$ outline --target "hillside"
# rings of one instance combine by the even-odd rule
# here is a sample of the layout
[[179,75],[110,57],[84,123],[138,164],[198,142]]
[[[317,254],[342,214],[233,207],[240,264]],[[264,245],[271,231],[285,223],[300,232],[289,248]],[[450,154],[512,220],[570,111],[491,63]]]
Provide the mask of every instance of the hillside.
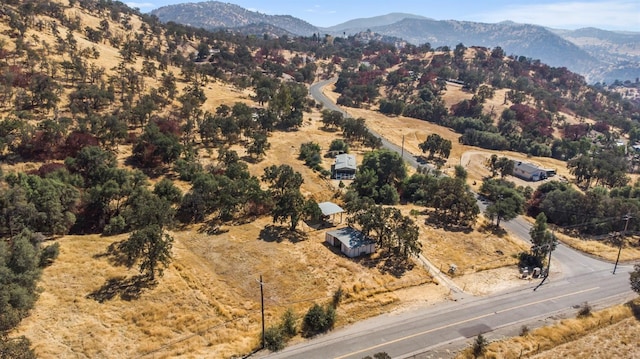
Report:
[[392,13],[375,17],[354,19],[344,23],[321,29],[291,16],[260,14],[232,4],[211,1],[198,3],[187,3],[162,7],[151,12],[164,22],[172,21],[196,27],[208,29],[230,28],[245,34],[261,36],[265,34],[272,36],[308,36],[322,32],[336,36],[351,35],[368,31],[381,34],[393,42],[406,41],[415,45],[428,43],[435,48],[445,46],[451,48],[462,42],[466,46],[502,47],[509,55],[524,56],[557,67],[565,67],[584,76],[589,83],[634,80],[640,76],[640,58],[638,54],[638,34],[613,32],[596,29],[581,29],[573,31],[546,28],[529,24],[519,24],[509,21],[491,24],[451,20],[436,20],[408,13]]
[[[637,139],[638,104],[586,85],[579,75],[541,63],[508,56],[499,48],[456,47],[452,52],[423,46],[398,49],[372,38],[296,38],[250,37],[222,30],[214,32],[173,23],[163,24],[116,1],[7,1],[0,4],[0,337],[0,345],[26,357],[241,357],[261,348],[261,285],[263,285],[266,327],[277,334],[285,313],[291,313],[296,329],[285,339],[295,341],[375,315],[416,308],[451,299],[451,289],[437,280],[432,269],[458,265],[450,279],[476,296],[520,286],[521,255],[531,256],[530,243],[495,228],[493,215],[481,216],[475,192],[491,174],[491,154],[543,163],[583,188],[563,188],[574,204],[602,206],[575,209],[595,220],[617,216],[624,210],[640,218],[640,205],[626,175],[619,167],[605,168],[589,183],[565,167],[568,160],[605,149],[617,138]],[[326,232],[348,224],[368,234],[377,247],[376,252],[351,259],[325,241]],[[555,181],[532,183],[507,175],[509,193],[533,210],[550,211],[541,197],[561,188]],[[400,154],[382,149],[371,129],[381,133],[451,176],[442,176],[406,166]],[[352,115],[348,119],[323,110],[309,95],[309,85],[325,77],[339,79],[327,93]],[[355,180],[331,179],[332,150],[349,152],[360,165]],[[510,150],[482,148],[465,142],[459,130],[465,126],[505,138]],[[334,316],[329,328],[310,328],[303,319],[315,303]],[[435,133],[452,146],[428,158],[421,145]],[[321,218],[318,203],[330,200],[346,208],[344,217]],[[610,260],[617,252],[613,242],[602,241],[593,249]],[[635,242],[626,241],[622,261],[640,258]],[[580,233],[586,237],[615,228],[599,222]],[[468,175],[456,175],[463,158]],[[628,229],[637,230],[640,224],[631,222]],[[617,165],[621,157],[606,157]],[[546,185],[548,192],[533,190]]]
[[[250,29],[245,26],[252,25],[266,24],[296,35],[308,36],[319,31],[316,27],[300,19],[287,15],[268,15],[248,10],[234,4],[215,1],[206,1],[208,2],[189,3],[165,6],[155,9],[150,13],[156,16],[162,21],[167,22],[171,21],[199,28],[200,27],[205,29],[212,30],[223,28],[236,28],[240,31]],[[276,32],[280,37],[282,33]]]
[[324,31],[336,33],[345,32],[351,34],[363,31],[375,27],[389,25],[405,19],[418,19],[431,20],[426,17],[412,14],[402,13],[392,13],[384,15],[369,18],[353,19],[340,24],[325,28],[323,28]]

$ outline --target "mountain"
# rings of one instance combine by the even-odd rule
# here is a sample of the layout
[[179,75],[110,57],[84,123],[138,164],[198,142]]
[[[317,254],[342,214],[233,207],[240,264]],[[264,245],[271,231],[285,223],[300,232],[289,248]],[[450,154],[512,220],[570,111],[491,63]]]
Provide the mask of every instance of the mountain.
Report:
[[[156,16],[163,22],[167,22],[171,21],[182,24],[204,29],[211,30],[223,28],[239,28],[251,25],[264,24],[272,26],[267,33],[280,33],[272,28],[277,27],[289,33],[304,36],[309,36],[318,31],[318,28],[302,20],[289,15],[268,15],[248,10],[237,5],[215,1],[210,1],[206,2],[177,4],[161,7],[152,11],[151,14]],[[250,28],[259,32],[262,27],[251,26]]]
[[404,13],[388,13],[390,14],[373,17],[354,19],[340,24],[321,29],[325,31],[334,33],[347,32],[351,33],[363,31],[372,27],[375,27],[393,24],[404,19],[421,19],[428,20],[429,18],[417,15]]
[[595,28],[584,28],[576,30],[568,30],[550,29],[550,31],[575,44],[604,64],[601,70],[602,81],[610,83],[617,79],[626,79],[633,80],[640,76],[640,33],[634,32],[616,32],[603,30]]
[[375,38],[400,39],[416,45],[428,43],[433,47],[453,47],[460,43],[467,46],[502,47],[507,54],[531,58],[556,67],[565,67],[584,76],[590,82],[612,82],[616,80],[633,80],[640,75],[640,34],[612,32],[593,28],[580,29],[575,31],[550,29],[541,26],[505,21],[493,24],[451,20],[435,20],[419,15],[404,13],[391,13],[375,17],[354,19],[331,27],[319,28],[300,19],[287,15],[268,15],[248,10],[237,5],[215,1],[179,4],[161,7],[150,12],[164,22],[170,21],[211,30],[223,28],[231,29],[246,34],[277,36],[309,36],[320,32],[335,35],[351,35],[368,32],[380,34]]
[[[538,59],[552,66],[559,67],[566,67],[576,72],[585,74],[595,67],[601,66],[599,61],[575,44],[564,39],[543,27],[534,25],[518,24],[511,22],[492,24],[450,20],[442,21],[424,18],[413,18],[407,17],[394,23],[375,26],[373,22],[366,22],[367,28],[374,32],[389,36],[397,37],[416,45],[428,42],[433,47],[447,46],[452,47],[462,42],[466,46],[502,47],[506,53]],[[349,31],[365,31],[364,27],[354,28]]]

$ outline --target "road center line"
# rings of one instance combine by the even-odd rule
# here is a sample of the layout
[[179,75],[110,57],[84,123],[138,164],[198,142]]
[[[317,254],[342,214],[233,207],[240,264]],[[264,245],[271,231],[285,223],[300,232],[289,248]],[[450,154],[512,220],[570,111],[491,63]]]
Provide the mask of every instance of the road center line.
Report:
[[583,293],[599,289],[600,287],[591,288],[566,294],[561,295],[524,304],[505,309],[498,311],[467,319],[446,325],[440,327],[427,330],[383,343],[366,348],[334,358],[337,359],[343,359],[353,355],[359,354],[368,351],[390,344],[392,344],[443,329],[483,318],[517,309],[524,307],[549,301],[561,298]]

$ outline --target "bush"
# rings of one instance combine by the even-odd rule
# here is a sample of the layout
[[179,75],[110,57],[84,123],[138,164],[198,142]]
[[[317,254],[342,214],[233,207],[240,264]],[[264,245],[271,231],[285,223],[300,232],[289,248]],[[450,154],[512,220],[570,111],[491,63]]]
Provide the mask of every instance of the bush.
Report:
[[126,222],[123,216],[119,215],[113,217],[109,220],[109,224],[105,226],[103,231],[103,235],[108,236],[120,234],[126,232],[127,227]]
[[316,143],[312,142],[308,142],[301,144],[299,157],[298,158],[305,161],[305,165],[313,169],[317,170],[321,169],[320,165],[322,161],[321,154],[321,150],[320,146]]
[[473,344],[472,349],[473,354],[476,358],[483,354],[486,350],[487,344],[488,346],[488,341],[481,335],[483,334],[479,334],[476,338]]
[[582,318],[586,317],[591,316],[592,312],[592,307],[586,302],[584,303],[583,303],[578,312],[577,316],[578,318]]
[[285,347],[286,341],[282,328],[279,326],[273,326],[266,329],[264,338],[265,342],[264,344],[266,348],[273,352],[282,350]]
[[349,147],[347,143],[344,140],[340,139],[334,139],[331,143],[329,149],[329,151],[341,151],[345,153],[349,153]]
[[316,303],[312,306],[304,317],[303,326],[303,331],[306,336],[310,336],[315,334],[324,332],[332,328],[334,324],[336,315],[335,310],[332,306],[329,306],[325,309]]
[[22,336],[15,338],[7,338],[4,334],[0,334],[0,358],[25,359],[35,359],[36,357],[35,352],[31,348],[31,343],[28,338]]
[[56,258],[58,257],[59,253],[59,243],[55,242],[57,243],[55,243],[44,248],[41,253],[40,260],[40,267],[45,267],[51,265]]
[[337,308],[339,305],[341,301],[344,294],[342,287],[340,287],[334,292],[332,304],[334,308]]
[[296,315],[290,307],[282,316],[282,321],[281,325],[283,334],[290,338],[296,335],[297,333]]

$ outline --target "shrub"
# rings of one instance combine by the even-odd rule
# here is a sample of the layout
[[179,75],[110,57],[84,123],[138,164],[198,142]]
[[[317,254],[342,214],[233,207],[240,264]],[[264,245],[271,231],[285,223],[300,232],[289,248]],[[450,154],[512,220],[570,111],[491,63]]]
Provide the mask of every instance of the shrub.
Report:
[[345,153],[349,153],[349,147],[347,143],[344,140],[340,139],[334,139],[331,143],[329,149],[329,151],[341,151]]
[[296,315],[290,307],[282,316],[282,321],[281,325],[283,334],[290,338],[296,335],[297,333]]
[[265,344],[264,342],[265,347],[271,351],[280,351],[285,347],[286,341],[282,328],[279,326],[273,326],[265,329],[265,338],[264,336]]
[[586,302],[584,303],[583,303],[578,312],[577,316],[580,318],[591,316],[592,312],[592,307]]
[[41,253],[40,260],[40,267],[44,267],[48,266],[53,263],[54,260],[58,257],[59,253],[59,243],[55,242],[57,243],[55,243],[44,248]]
[[334,324],[336,315],[335,310],[332,306],[328,306],[326,309],[316,303],[312,306],[304,317],[303,326],[303,330],[306,336],[310,336],[315,334],[324,332],[332,328]]
[[472,349],[473,354],[476,358],[485,353],[488,342],[482,335],[483,334],[479,334],[474,341],[472,348]]
[[339,287],[334,293],[332,303],[334,308],[337,308],[339,305],[341,301],[344,294],[342,287]]

